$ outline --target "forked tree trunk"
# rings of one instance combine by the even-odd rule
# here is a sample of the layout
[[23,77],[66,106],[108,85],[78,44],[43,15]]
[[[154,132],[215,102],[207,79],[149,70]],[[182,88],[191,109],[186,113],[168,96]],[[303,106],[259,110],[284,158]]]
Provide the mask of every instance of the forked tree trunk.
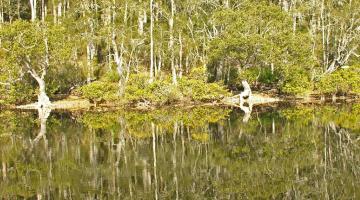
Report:
[[244,80],[243,79],[242,84],[244,88],[244,91],[240,93],[239,100],[241,105],[244,101],[244,98],[247,98],[249,102],[250,101],[251,101],[252,92],[250,86],[246,80]]
[[52,109],[43,107],[44,108],[38,108],[38,112],[40,123],[40,129],[39,133],[33,141],[35,145],[41,138],[43,138],[46,143],[47,143],[46,135],[47,129],[47,120],[50,115]]
[[41,108],[48,107],[52,104],[51,103],[48,96],[47,96],[46,92],[46,88],[45,81],[43,79],[39,78],[35,78],[38,83],[39,87],[38,104],[38,108]]

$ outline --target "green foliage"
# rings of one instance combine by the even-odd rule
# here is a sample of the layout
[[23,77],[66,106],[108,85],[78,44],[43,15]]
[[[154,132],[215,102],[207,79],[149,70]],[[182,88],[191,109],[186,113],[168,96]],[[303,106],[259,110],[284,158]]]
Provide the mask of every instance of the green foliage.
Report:
[[100,103],[105,101],[108,102],[112,101],[113,102],[117,100],[118,98],[118,85],[114,83],[104,82],[100,81],[96,81],[89,84],[83,86],[78,89],[78,90],[82,96],[96,103]]
[[280,88],[283,93],[285,93],[294,95],[299,94],[303,94],[312,90],[312,84],[309,77],[308,73],[304,70],[300,68],[293,68],[289,69],[286,69],[286,72],[284,72],[284,79],[282,83]]
[[[180,79],[178,85],[176,86],[171,83],[170,80],[157,80],[152,83],[148,83],[148,76],[144,74],[138,74],[134,75],[131,75],[125,91],[125,99],[130,102],[149,101],[156,105],[162,105],[179,101],[188,100],[198,102],[206,102],[213,101],[221,99],[229,94],[224,88],[224,87],[217,83],[207,83],[203,80],[201,80],[184,77]],[[204,69],[200,69],[191,75],[196,78],[196,73],[204,73]]]
[[116,71],[112,70],[107,72],[102,76],[102,81],[106,82],[110,82],[115,83],[119,82],[120,79],[118,73]]
[[[249,83],[255,83],[269,85],[279,85],[283,92],[293,94],[302,93],[309,90],[309,70],[313,67],[314,63],[311,53],[311,45],[309,35],[301,32],[293,32],[289,16],[275,5],[261,2],[255,4],[247,2],[240,9],[224,10],[214,13],[214,20],[219,26],[223,26],[224,30],[216,39],[212,40],[210,44],[209,67],[213,74],[219,70],[230,70],[233,68],[239,68],[241,72],[238,77],[234,76],[227,77],[229,80],[228,84],[239,85],[241,79],[247,79]],[[276,73],[272,74],[270,68],[272,63]],[[294,71],[294,68],[301,68],[296,70],[296,75],[285,71]],[[298,78],[297,75],[303,76]]]
[[330,74],[327,74],[320,78],[320,80],[316,82],[315,86],[317,90],[321,93],[326,94],[339,94],[337,93],[344,94],[351,93],[360,94],[360,65],[356,66],[353,66],[347,69],[341,69],[334,72]]
[[191,70],[188,76],[188,78],[198,80],[205,81],[203,82],[207,81],[207,77],[208,77],[207,73],[207,69],[206,66],[199,66],[201,67],[196,67]]
[[219,83],[207,83],[201,80],[193,79],[189,79],[185,77],[180,80],[179,81],[179,88],[182,94],[186,97],[187,97],[196,102],[201,102],[199,101],[205,102],[209,102],[221,99],[225,97],[225,96],[229,96],[229,92]]
[[25,103],[29,102],[34,99],[33,98],[35,93],[36,93],[34,89],[31,85],[25,84],[23,82],[19,82],[11,85],[7,87],[1,86],[0,87],[0,105],[11,105]]

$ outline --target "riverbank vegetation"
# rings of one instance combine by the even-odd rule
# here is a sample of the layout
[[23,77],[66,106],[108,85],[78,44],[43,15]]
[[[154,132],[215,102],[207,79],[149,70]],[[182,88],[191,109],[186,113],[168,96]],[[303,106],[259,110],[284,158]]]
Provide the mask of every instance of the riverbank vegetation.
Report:
[[18,1],[0,1],[0,105],[24,104],[34,101],[46,106],[53,100],[72,94],[88,99],[95,103],[122,104],[165,105],[177,102],[215,102],[242,89],[241,81],[246,79],[254,90],[277,95],[300,96],[315,94],[323,96],[352,95],[360,95],[360,59],[359,55],[360,29],[360,1],[340,1],[324,0],[320,1],[292,0],[247,0],[241,1],[219,0],[204,1],[190,0],[183,1],[173,0],[104,0],[100,1],[86,0],[73,1],[69,0],[20,0]]

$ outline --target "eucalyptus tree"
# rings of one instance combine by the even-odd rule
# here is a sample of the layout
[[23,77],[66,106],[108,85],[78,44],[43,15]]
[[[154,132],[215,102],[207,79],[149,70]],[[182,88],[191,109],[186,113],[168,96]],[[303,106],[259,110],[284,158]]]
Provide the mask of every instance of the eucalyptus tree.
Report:
[[326,39],[323,39],[325,48],[323,50],[325,56],[323,61],[324,65],[325,73],[331,73],[340,67],[342,67],[348,64],[351,57],[359,57],[360,29],[360,1],[327,1],[323,0],[322,3],[323,15],[326,15],[321,19],[323,19],[322,28],[326,30]]
[[45,79],[49,66],[49,43],[46,28],[48,27],[35,23],[31,23],[23,21],[18,21],[11,24],[5,25],[1,31],[1,49],[3,52],[1,60],[3,61],[2,65],[4,73],[8,74],[5,82],[9,84],[15,80],[11,77],[20,77],[27,73],[28,73],[35,79],[39,86],[38,103],[39,107],[48,106],[50,105],[50,101],[46,93]]
[[307,29],[313,41],[313,53],[318,59],[322,67],[321,73],[331,73],[335,71],[340,67],[348,65],[352,59],[359,57],[359,49],[358,47],[360,31],[360,22],[359,18],[360,8],[360,1],[343,1],[321,0],[312,1],[308,0],[285,0],[281,1],[272,1],[278,4],[283,10],[293,17],[293,27],[294,31],[305,29]]
[[213,18],[220,34],[211,41],[209,60],[209,69],[213,72],[215,80],[225,79],[229,79],[229,72],[224,78],[223,73],[224,68],[228,72],[233,68],[241,71],[251,68],[274,68],[282,73],[281,81],[283,85],[289,82],[295,83],[294,76],[300,77],[301,76],[309,79],[309,74],[305,73],[312,67],[313,62],[310,49],[311,45],[308,41],[308,37],[306,33],[293,33],[290,17],[278,7],[270,4],[260,3],[256,6],[251,3],[246,3],[235,9],[226,9],[215,13]]
[[41,23],[23,21],[19,20],[10,24],[5,24],[0,31],[1,32],[0,37],[1,43],[0,50],[1,52],[0,56],[2,76],[2,84],[10,85],[22,79],[28,73],[37,83],[39,88],[38,97],[38,107],[46,107],[51,104],[48,96],[46,92],[46,86],[45,79],[50,70],[52,71],[59,67],[58,64],[62,64],[65,58],[71,58],[71,45],[65,41],[69,39],[65,35],[66,29],[63,27],[59,27]]

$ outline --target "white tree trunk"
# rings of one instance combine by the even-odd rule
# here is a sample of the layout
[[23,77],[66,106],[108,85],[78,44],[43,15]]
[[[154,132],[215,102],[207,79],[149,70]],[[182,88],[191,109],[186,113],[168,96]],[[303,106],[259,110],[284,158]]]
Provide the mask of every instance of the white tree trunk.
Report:
[[36,18],[37,12],[36,14],[37,8],[37,0],[30,0],[31,14],[31,20],[33,23],[36,19]]
[[183,47],[181,33],[179,33],[179,47],[180,45],[179,54],[179,72],[180,70],[179,74],[179,78],[181,79],[183,74],[183,66],[182,62],[183,54]]
[[87,46],[87,64],[88,68],[87,83],[90,83],[92,79],[94,69],[93,68],[93,61],[95,56],[96,50],[94,44],[91,42],[89,42]]
[[41,108],[48,107],[52,104],[51,103],[48,96],[47,96],[46,92],[46,88],[45,81],[43,79],[39,78],[35,78],[38,83],[39,87],[38,104],[38,108]]
[[150,0],[150,17],[151,21],[150,28],[150,77],[149,81],[151,84],[154,80],[154,47],[153,30],[154,23],[153,10],[153,0]]
[[250,86],[246,80],[244,80],[243,79],[242,84],[244,88],[244,91],[240,93],[239,100],[241,105],[245,100],[244,101],[244,97],[247,97],[249,102],[250,100],[251,102],[251,98],[252,92]]
[[174,62],[174,35],[173,31],[174,27],[174,19],[175,5],[174,0],[171,0],[171,17],[169,19],[170,37],[169,45],[169,49],[171,52],[171,64],[172,78],[172,82],[175,86],[177,83],[177,79],[176,70]]
[[1,3],[0,7],[1,5],[0,12],[0,24],[4,23],[4,7],[3,2],[4,1],[0,0],[0,5]]
[[125,44],[121,43],[121,52],[119,53],[118,47],[115,40],[115,33],[113,33],[112,40],[114,55],[114,60],[115,62],[117,67],[117,71],[119,76],[119,80],[118,84],[119,88],[119,96],[122,96],[125,90],[125,87],[126,79],[124,75],[124,69],[123,52],[124,45]]
[[51,109],[47,108],[38,108],[38,113],[40,121],[40,130],[38,135],[34,138],[33,142],[36,143],[42,138],[44,139],[45,143],[47,143],[46,135],[47,129],[47,120],[51,112]]
[[41,3],[41,21],[44,22],[45,20],[45,11],[46,13],[45,9],[46,11],[45,6],[45,0],[42,0]]

